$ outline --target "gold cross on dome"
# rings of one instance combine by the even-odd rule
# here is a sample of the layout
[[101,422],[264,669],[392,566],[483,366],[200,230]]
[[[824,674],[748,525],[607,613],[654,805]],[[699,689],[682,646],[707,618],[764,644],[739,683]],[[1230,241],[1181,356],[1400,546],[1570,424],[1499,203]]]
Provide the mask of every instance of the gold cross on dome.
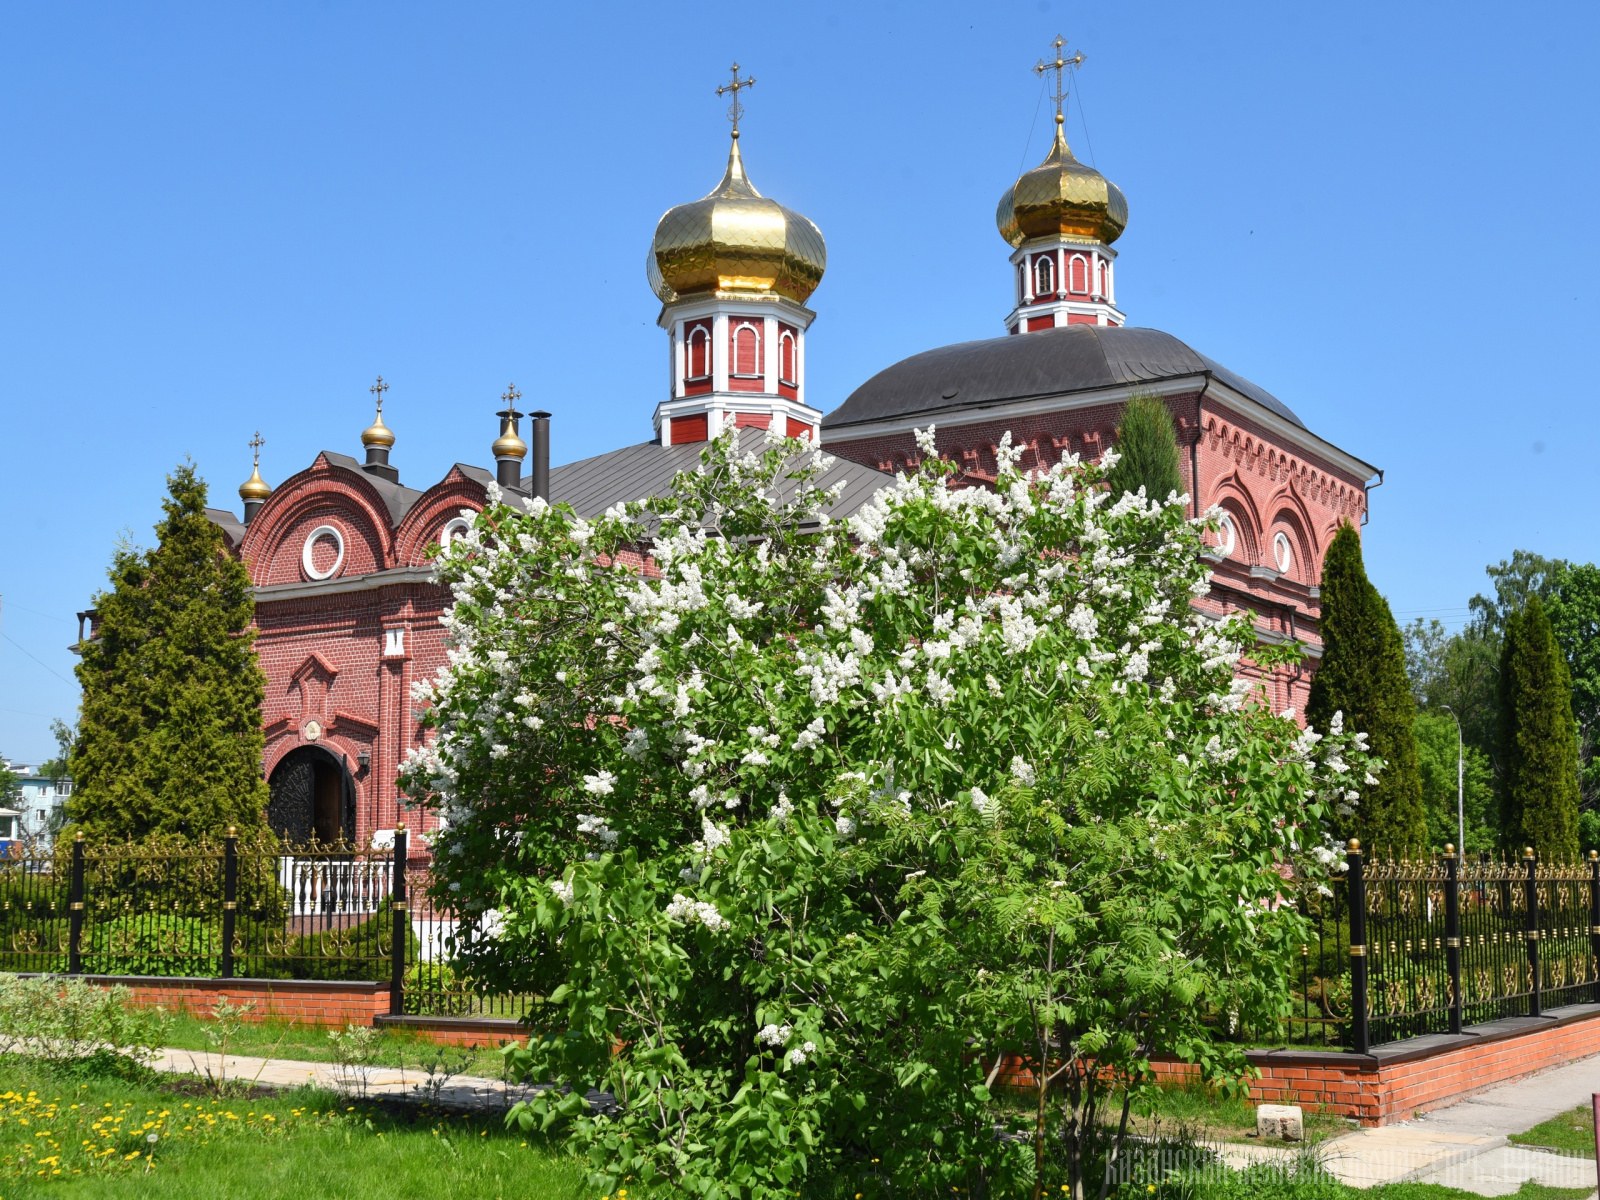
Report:
[[253,438],[248,444],[252,447],[254,455],[254,465],[259,468],[259,459],[260,449],[265,443],[258,429]]
[[516,402],[522,398],[522,394],[516,387],[514,383],[508,385],[507,390],[502,394],[501,399],[506,402],[506,411],[502,414],[512,419],[521,415],[515,408]]
[[740,65],[736,62],[731,67],[731,84],[718,86],[716,93],[719,97],[731,93],[729,117],[733,127],[733,138],[739,137],[739,121],[744,111],[744,106],[739,102],[738,95],[739,90],[755,86],[756,80],[753,76],[741,80],[739,76]]
[[377,414],[381,419],[383,404],[383,395],[389,390],[389,386],[384,380],[379,374],[374,385],[368,391],[375,396]]
[[1075,68],[1085,62],[1085,56],[1080,52],[1075,52],[1070,56],[1062,56],[1067,41],[1058,34],[1053,43],[1054,55],[1054,62],[1039,61],[1033,69],[1036,74],[1042,75],[1049,70],[1055,70],[1055,90],[1052,96],[1056,112],[1056,121],[1058,125],[1064,123],[1063,108],[1067,93],[1064,78],[1064,71],[1069,67]]

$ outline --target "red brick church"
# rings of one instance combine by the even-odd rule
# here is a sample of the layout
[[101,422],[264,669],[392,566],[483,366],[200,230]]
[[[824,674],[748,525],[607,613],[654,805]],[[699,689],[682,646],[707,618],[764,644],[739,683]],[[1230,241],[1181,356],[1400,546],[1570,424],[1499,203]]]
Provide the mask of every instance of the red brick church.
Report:
[[939,451],[959,464],[969,486],[994,479],[996,445],[1005,431],[1028,450],[1022,466],[1052,464],[1069,451],[1093,459],[1112,443],[1123,402],[1141,392],[1165,398],[1179,431],[1184,477],[1197,514],[1219,505],[1226,517],[1215,545],[1214,608],[1253,610],[1261,640],[1300,639],[1310,650],[1304,666],[1266,681],[1274,706],[1301,708],[1320,651],[1318,587],[1323,550],[1341,521],[1363,522],[1374,468],[1319,437],[1280,399],[1165,332],[1128,326],[1117,298],[1114,245],[1129,217],[1118,187],[1073,157],[1062,132],[1062,42],[1055,55],[1057,124],[1050,155],[1004,190],[997,219],[1014,267],[1015,288],[1002,336],[931,349],[884,368],[825,415],[807,394],[805,336],[816,314],[806,306],[827,265],[823,236],[810,220],[761,195],[745,173],[739,141],[737,68],[732,82],[734,131],[726,172],[706,197],[667,210],[655,232],[647,269],[671,352],[671,370],[652,413],[650,439],[550,470],[550,414],[533,412],[531,472],[514,388],[506,391],[489,469],[459,464],[429,487],[408,486],[390,459],[396,436],[383,422],[384,381],[374,385],[378,416],[362,434],[363,459],[328,451],[272,489],[256,469],[240,491],[244,515],[211,511],[255,581],[259,655],[267,678],[264,772],[271,786],[270,822],[285,835],[380,841],[405,816],[395,782],[398,763],[423,734],[410,690],[447,661],[440,619],[448,595],[430,581],[427,549],[454,536],[484,503],[488,484],[570,505],[581,516],[662,490],[678,470],[695,466],[703,442],[733,426],[819,439],[838,460],[824,483],[842,483],[841,516],[855,509],[893,472],[918,462],[913,429],[935,424]]

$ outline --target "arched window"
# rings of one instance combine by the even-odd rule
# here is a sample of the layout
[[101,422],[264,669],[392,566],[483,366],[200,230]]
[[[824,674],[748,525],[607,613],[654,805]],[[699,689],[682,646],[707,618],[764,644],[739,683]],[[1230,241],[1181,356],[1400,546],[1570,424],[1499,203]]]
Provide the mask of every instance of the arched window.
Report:
[[1054,280],[1054,265],[1052,256],[1046,255],[1040,255],[1034,259],[1034,288],[1036,296],[1043,296],[1055,293]]
[[1099,283],[1098,296],[1110,300],[1109,279],[1109,265],[1103,261],[1099,261],[1098,266]]
[[1020,305],[1027,300],[1027,273],[1024,264],[1018,262],[1017,269],[1017,300]]
[[711,363],[710,332],[705,324],[697,324],[691,328],[688,337],[686,363],[686,379],[693,380],[708,378],[711,374]]
[[1069,290],[1076,294],[1086,294],[1088,290],[1089,271],[1086,259],[1081,255],[1073,255],[1069,261]]
[[732,375],[739,377],[759,377],[763,374],[760,347],[760,332],[757,326],[749,322],[741,322],[732,332]]
[[779,368],[780,382],[793,385],[797,382],[797,367],[796,338],[791,330],[784,328],[780,335],[779,352]]

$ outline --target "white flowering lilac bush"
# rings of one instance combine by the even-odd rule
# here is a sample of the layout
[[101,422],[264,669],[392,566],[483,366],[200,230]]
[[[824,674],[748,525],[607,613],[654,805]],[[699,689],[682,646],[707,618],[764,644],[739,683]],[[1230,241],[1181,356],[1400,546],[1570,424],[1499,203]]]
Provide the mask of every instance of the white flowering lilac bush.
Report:
[[[1243,1069],[1242,1056],[1212,1036],[1218,1020],[1268,1027],[1288,1004],[1286,963],[1303,936],[1293,893],[1322,879],[1323,823],[1372,766],[1355,736],[1308,732],[1264,708],[1234,675],[1243,650],[1270,666],[1245,617],[1216,622],[1192,607],[1208,588],[1201,533],[1180,498],[1108,497],[1098,468],[1069,457],[1050,470],[1022,474],[1007,444],[995,489],[960,489],[927,440],[927,466],[887,487],[848,521],[829,520],[819,454],[793,441],[746,453],[724,438],[665,499],[623,507],[589,522],[548,506],[492,504],[440,563],[453,592],[451,664],[420,691],[436,735],[405,767],[407,792],[442,815],[435,871],[467,917],[493,913],[493,933],[461,948],[473,979],[545,997],[512,1064],[528,1078],[557,1084],[513,1111],[523,1128],[563,1129],[589,1149],[598,1186],[666,1181],[705,1198],[791,1196],[803,1189],[947,1196],[954,1187],[1000,1195],[1098,1191],[1108,1151],[1096,1133],[1156,1051],[1182,1054],[1217,1076]],[[997,1138],[990,1087],[1021,1070],[1030,1079],[1031,1142]],[[598,1117],[581,1098],[593,1086],[615,1094],[620,1111]]]

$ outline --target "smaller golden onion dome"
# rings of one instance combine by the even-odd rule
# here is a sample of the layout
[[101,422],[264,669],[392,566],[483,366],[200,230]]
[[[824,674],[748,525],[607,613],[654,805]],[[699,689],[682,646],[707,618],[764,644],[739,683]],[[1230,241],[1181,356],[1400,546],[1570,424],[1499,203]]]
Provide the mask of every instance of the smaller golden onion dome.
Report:
[[503,419],[502,434],[492,445],[492,453],[496,459],[512,458],[520,460],[527,454],[527,445],[519,436],[511,420]]
[[238,488],[241,499],[247,503],[264,501],[272,495],[272,489],[261,477],[258,463],[253,468],[252,476]]
[[1097,171],[1076,161],[1065,139],[1061,118],[1058,114],[1054,145],[1045,160],[1037,167],[1021,175],[999,202],[996,219],[1002,237],[1015,248],[1032,238],[1063,238],[1111,244],[1124,232],[1128,217],[1127,201],[1120,189]]
[[374,423],[362,431],[361,439],[362,445],[369,448],[376,447],[392,448],[395,443],[395,436],[392,430],[384,424],[381,411],[375,417]]
[[672,208],[660,219],[647,258],[647,276],[652,289],[664,303],[693,294],[726,293],[781,296],[803,304],[820,283],[826,266],[826,247],[819,229],[811,220],[761,195],[746,176],[735,131],[724,178],[705,198]]

